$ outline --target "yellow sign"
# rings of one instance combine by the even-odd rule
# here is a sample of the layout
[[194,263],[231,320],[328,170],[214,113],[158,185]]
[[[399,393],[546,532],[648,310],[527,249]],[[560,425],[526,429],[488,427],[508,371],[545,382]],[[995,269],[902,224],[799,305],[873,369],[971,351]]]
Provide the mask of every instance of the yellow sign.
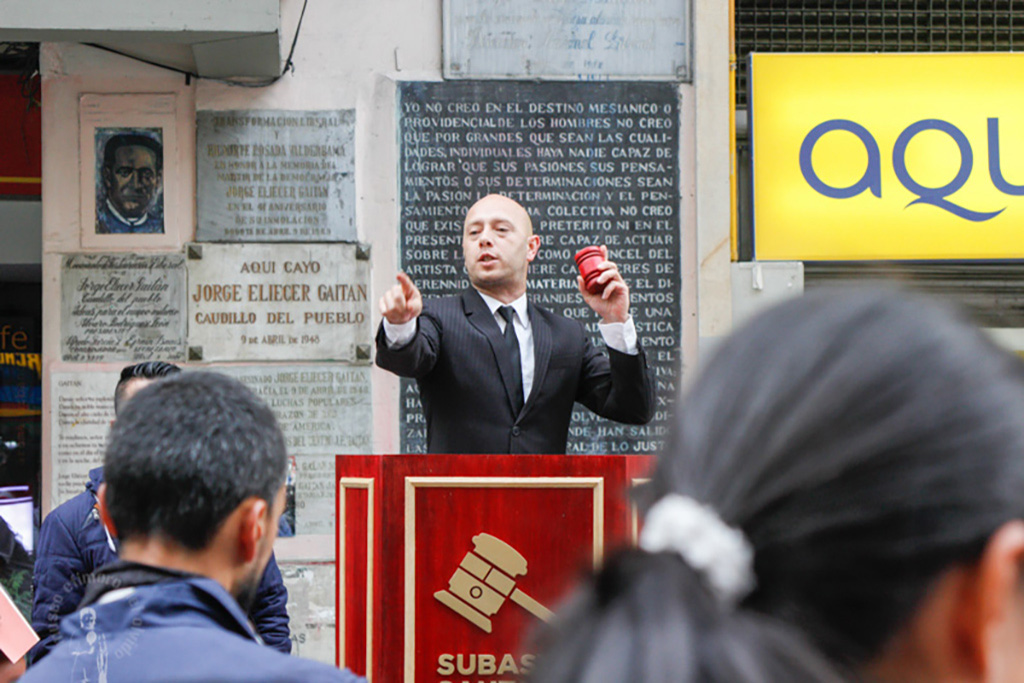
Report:
[[1024,55],[990,54],[804,54],[754,55],[751,59],[755,258],[763,260],[951,260],[1024,258]]

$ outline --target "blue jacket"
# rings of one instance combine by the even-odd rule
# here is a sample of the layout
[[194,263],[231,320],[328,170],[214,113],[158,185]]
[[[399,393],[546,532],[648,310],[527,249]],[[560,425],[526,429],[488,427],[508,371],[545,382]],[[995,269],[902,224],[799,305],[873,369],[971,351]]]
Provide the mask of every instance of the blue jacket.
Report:
[[[117,560],[116,544],[100,521],[95,507],[97,490],[103,481],[103,467],[91,469],[85,491],[54,509],[43,521],[36,550],[34,583],[35,591],[32,609],[32,625],[42,640],[30,651],[29,660],[35,662],[44,656],[60,638],[58,626],[62,617],[76,610],[84,594],[89,575],[104,566]],[[250,616],[260,636],[266,644],[286,654],[291,652],[289,621],[286,609],[287,595],[279,569],[273,555],[264,573]]]
[[356,683],[363,680],[346,670],[284,654],[260,644],[238,604],[217,582],[208,578],[127,562],[117,562],[101,571],[87,593],[81,610],[63,618],[60,625],[61,641],[46,658],[29,669],[21,682],[105,681],[109,683],[182,682],[212,681],[225,682],[325,682]]

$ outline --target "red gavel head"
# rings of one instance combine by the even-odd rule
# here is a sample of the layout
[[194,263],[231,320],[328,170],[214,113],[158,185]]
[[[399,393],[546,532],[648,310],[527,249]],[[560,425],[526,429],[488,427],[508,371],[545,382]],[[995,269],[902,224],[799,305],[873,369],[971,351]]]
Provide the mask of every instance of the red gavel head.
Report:
[[600,276],[601,272],[598,267],[604,260],[600,248],[596,246],[587,246],[580,250],[575,255],[575,260],[579,269],[580,274],[584,281],[584,286],[589,293],[594,294],[599,294],[602,290],[602,285],[597,282],[597,278]]

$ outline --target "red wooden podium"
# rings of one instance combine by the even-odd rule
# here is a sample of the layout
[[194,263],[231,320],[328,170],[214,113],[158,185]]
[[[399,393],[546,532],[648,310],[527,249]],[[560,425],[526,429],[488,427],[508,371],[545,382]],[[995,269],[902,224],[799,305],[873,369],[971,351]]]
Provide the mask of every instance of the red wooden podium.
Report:
[[525,634],[549,617],[571,585],[613,548],[636,540],[636,514],[626,492],[642,480],[654,460],[648,456],[424,455],[337,456],[337,662],[377,683],[514,682],[531,667],[533,655],[522,650]]

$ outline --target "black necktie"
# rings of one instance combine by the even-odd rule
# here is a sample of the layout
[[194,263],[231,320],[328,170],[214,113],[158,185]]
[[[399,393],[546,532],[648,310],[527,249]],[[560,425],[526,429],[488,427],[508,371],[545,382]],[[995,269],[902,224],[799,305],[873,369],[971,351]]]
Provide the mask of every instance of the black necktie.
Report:
[[504,333],[505,342],[509,349],[513,372],[512,379],[514,385],[513,398],[516,415],[520,412],[524,404],[524,399],[520,349],[518,340],[513,323],[514,308],[507,305],[499,307],[498,312],[506,322]]

